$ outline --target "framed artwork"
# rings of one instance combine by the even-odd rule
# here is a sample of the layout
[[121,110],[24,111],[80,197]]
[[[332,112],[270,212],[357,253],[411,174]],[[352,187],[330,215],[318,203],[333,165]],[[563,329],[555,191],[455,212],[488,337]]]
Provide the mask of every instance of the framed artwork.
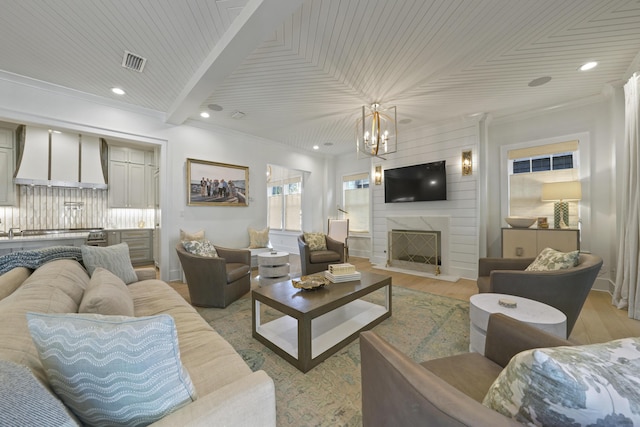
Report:
[[192,206],[248,206],[249,167],[193,159],[187,158],[187,190],[188,198],[187,205]]

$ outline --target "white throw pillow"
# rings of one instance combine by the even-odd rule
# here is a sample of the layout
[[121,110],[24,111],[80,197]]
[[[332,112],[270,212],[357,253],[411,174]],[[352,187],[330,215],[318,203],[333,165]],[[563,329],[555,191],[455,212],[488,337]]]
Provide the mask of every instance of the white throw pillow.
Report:
[[601,344],[528,350],[515,355],[492,385],[482,404],[523,424],[541,426],[585,426],[589,425],[616,426],[640,425],[640,380],[637,375],[640,370],[640,338],[626,338]]
[[28,327],[52,389],[84,424],[95,426],[134,426],[151,424],[196,399],[196,391],[188,374],[181,362],[177,334],[173,318],[168,314],[146,317],[105,316],[94,314],[49,314],[27,313]]

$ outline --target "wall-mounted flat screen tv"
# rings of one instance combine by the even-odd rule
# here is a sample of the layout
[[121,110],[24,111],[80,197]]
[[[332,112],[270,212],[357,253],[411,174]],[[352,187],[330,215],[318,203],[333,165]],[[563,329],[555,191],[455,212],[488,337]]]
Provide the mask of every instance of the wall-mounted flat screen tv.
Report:
[[384,175],[385,197],[385,203],[411,202],[445,200],[447,199],[446,178],[446,171],[445,160],[440,161],[385,170]]

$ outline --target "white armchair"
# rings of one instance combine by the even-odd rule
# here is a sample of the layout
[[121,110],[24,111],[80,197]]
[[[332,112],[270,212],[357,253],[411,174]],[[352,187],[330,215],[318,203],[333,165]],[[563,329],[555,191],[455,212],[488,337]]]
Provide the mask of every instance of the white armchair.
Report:
[[333,239],[338,241],[344,243],[344,258],[345,262],[348,261],[348,246],[349,224],[349,219],[328,219],[328,231],[327,235]]

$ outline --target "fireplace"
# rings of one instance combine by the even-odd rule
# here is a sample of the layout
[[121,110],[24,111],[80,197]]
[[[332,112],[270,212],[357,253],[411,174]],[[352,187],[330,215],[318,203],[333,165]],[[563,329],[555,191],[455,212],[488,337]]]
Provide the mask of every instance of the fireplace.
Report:
[[389,231],[388,242],[388,257],[387,266],[410,269],[432,273],[438,276],[441,272],[440,267],[442,263],[441,254],[441,232],[432,230],[402,230],[394,229]]
[[459,278],[451,273],[451,254],[450,249],[451,217],[447,215],[433,215],[429,216],[386,216],[386,241],[384,245],[384,260],[380,259],[380,267],[395,271],[427,277],[437,277],[441,280],[455,281]]

